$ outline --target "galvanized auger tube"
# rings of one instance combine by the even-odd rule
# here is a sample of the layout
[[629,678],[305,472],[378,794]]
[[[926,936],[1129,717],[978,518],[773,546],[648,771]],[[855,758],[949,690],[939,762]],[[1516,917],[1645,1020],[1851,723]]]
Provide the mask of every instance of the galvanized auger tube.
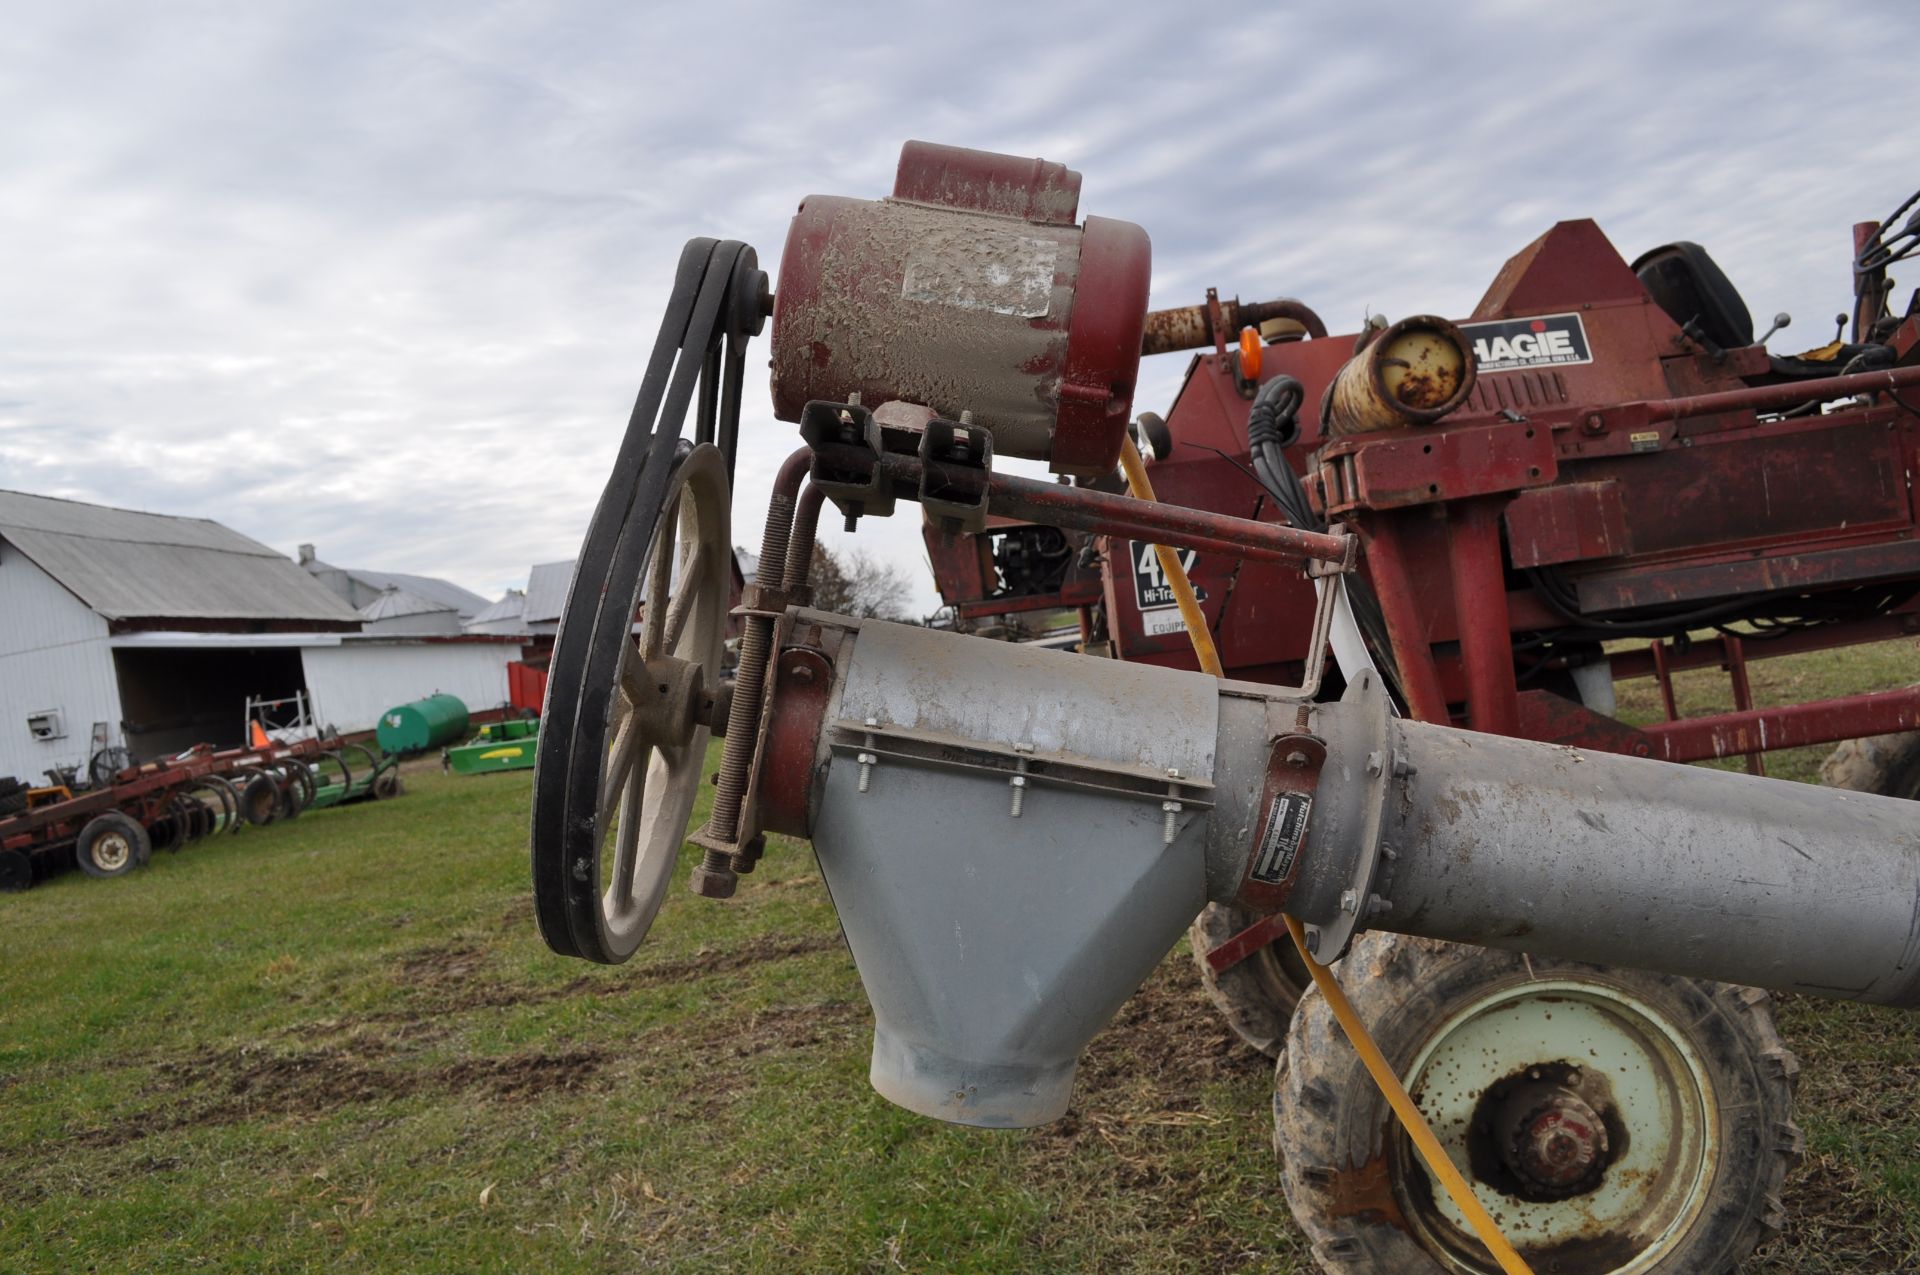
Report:
[[1339,704],[1310,704],[1298,692],[796,609],[782,619],[760,791],[767,828],[811,838],[877,1018],[871,1077],[880,1094],[916,1112],[965,1124],[1012,1128],[1063,1115],[1078,1055],[1212,898],[1306,920],[1324,959],[1368,927],[1862,1001],[1920,1005],[1920,835],[1910,803],[1392,719],[1380,689],[1362,676]]

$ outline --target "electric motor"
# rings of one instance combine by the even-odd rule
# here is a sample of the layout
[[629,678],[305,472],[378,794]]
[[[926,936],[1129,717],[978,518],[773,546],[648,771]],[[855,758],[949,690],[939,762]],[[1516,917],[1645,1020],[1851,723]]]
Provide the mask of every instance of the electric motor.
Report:
[[1113,470],[1131,414],[1150,281],[1150,245],[1142,228],[1097,216],[1075,225],[1081,175],[1059,164],[910,141],[903,148],[893,196],[877,201],[818,195],[806,198],[792,222],[781,261],[774,313],[772,390],[776,417],[795,422],[811,400],[916,403],[991,431],[997,454],[1047,460],[1055,472],[1093,477]]

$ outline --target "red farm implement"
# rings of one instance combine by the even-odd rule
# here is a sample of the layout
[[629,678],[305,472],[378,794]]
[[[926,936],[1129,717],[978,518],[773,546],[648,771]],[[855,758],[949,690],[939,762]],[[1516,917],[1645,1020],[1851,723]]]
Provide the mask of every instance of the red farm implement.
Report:
[[76,793],[64,788],[47,790],[48,798],[0,819],[0,889],[24,889],[46,876],[74,865],[95,877],[121,876],[146,863],[154,850],[176,850],[201,838],[296,816],[309,808],[397,792],[396,764],[359,745],[315,738],[257,748],[217,750],[205,744],[170,757],[101,774],[92,786]]
[[[1339,336],[1294,300],[1145,312],[1150,250],[1139,228],[1078,214],[1079,176],[1059,164],[908,143],[891,198],[808,197],[793,221],[776,290],[743,243],[691,241],[633,415],[585,542],[553,652],[531,819],[536,918],[556,952],[611,964],[631,957],[655,919],[680,850],[711,734],[725,739],[693,891],[728,898],[776,833],[810,839],[875,1013],[872,1084],[900,1106],[961,1124],[1026,1127],[1067,1111],[1078,1053],[1186,931],[1215,1000],[1242,1039],[1278,1059],[1274,1106],[1281,1186],[1324,1267],[1373,1273],[1510,1271],[1483,1208],[1537,1271],[1730,1271],[1781,1221],[1784,1175],[1802,1148],[1790,1111],[1796,1064],[1775,1030],[1767,990],[1920,1008],[1918,750],[1884,737],[1920,726],[1920,692],[1874,689],[1777,708],[1753,703],[1750,662],[1919,632],[1920,316],[1891,310],[1887,267],[1920,247],[1920,218],[1855,227],[1852,333],[1794,358],[1771,356],[1730,283],[1697,245],[1674,244],[1627,263],[1591,221],[1561,222],[1512,258],[1466,317],[1421,315]],[[812,610],[809,568],[825,503],[854,523],[918,501],[943,594],[964,622],[1065,607],[1095,658]],[[774,479],[755,579],[733,604],[724,575],[745,346],[771,314],[774,409],[804,440]],[[1872,739],[1857,749],[1850,794],[1779,782],[1758,773],[1774,748]],[[1167,417],[1133,412],[1141,356],[1198,349]],[[1679,720],[1670,675],[1711,664],[1729,671],[1734,711]],[[1616,682],[1659,678],[1670,720],[1636,727],[1617,715]],[[1058,483],[996,471],[997,455],[1047,461]],[[1355,1012],[1303,979],[1336,961]],[[741,627],[737,678],[719,678],[729,614]],[[1671,763],[1744,756],[1753,775]],[[1379,1044],[1372,1079],[1342,1033]]]

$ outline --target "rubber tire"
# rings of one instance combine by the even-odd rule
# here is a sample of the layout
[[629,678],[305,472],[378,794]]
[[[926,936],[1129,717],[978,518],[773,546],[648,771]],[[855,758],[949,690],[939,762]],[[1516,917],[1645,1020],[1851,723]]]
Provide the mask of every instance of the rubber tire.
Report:
[[[1588,977],[1628,988],[1651,1007],[1667,1010],[1670,1022],[1702,1056],[1717,1088],[1722,1121],[1717,1140],[1724,1152],[1683,1250],[1666,1255],[1649,1275],[1718,1275],[1735,1269],[1758,1244],[1784,1226],[1783,1183],[1805,1149],[1803,1137],[1791,1118],[1792,1089],[1799,1065],[1777,1034],[1768,993],[1755,989],[1533,956],[1491,950],[1374,932],[1361,936],[1338,967],[1347,994],[1390,1064],[1403,1076],[1425,1042],[1454,1012],[1502,984],[1548,977]],[[1388,1165],[1384,1136],[1405,1137],[1323,999],[1315,989],[1302,998],[1275,1073],[1274,1144],[1285,1194],[1322,1270],[1349,1275],[1437,1275],[1445,1269],[1407,1231],[1390,1224],[1385,1213],[1355,1206],[1355,1175],[1360,1166]]]
[[1256,922],[1257,916],[1228,904],[1210,903],[1189,927],[1189,940],[1201,981],[1210,1001],[1239,1039],[1270,1059],[1281,1055],[1288,1025],[1302,995],[1311,979],[1284,931],[1279,940],[1223,971],[1215,972],[1207,962],[1204,954]]
[[1913,800],[1920,799],[1920,732],[1907,732],[1845,741],[1838,745],[1821,766],[1821,782],[1830,787]]
[[[146,830],[138,821],[119,811],[109,811],[95,817],[84,826],[74,845],[76,863],[88,875],[99,878],[121,877],[147,862],[151,856],[151,844]],[[118,831],[129,839],[132,851],[123,865],[109,869],[98,864],[93,857],[93,847],[103,836],[112,831]]]
[[375,799],[384,800],[393,798],[401,794],[404,788],[396,765],[377,773],[370,787],[371,794]]

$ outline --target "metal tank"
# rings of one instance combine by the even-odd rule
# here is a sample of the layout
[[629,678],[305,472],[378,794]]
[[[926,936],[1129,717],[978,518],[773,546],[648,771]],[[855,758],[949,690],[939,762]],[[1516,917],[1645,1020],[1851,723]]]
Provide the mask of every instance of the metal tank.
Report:
[[382,714],[376,729],[377,741],[384,752],[394,755],[416,753],[451,743],[464,737],[469,727],[469,712],[464,702],[455,695],[438,693],[428,697],[388,709]]

